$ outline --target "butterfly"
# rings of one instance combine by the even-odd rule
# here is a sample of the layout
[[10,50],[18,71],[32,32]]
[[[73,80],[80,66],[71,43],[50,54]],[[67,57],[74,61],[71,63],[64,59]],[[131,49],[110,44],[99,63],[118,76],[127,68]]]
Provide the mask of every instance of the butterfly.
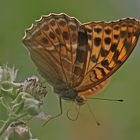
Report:
[[82,24],[75,18],[67,15],[63,13],[60,14],[51,14],[47,16],[43,16],[30,27],[26,30],[23,42],[29,51],[32,59],[41,74],[54,89],[54,92],[59,96],[60,102],[60,108],[62,108],[61,99],[73,101],[80,106],[86,103],[88,97],[98,92],[102,89],[107,86],[111,75],[124,63],[131,53],[135,47],[139,37],[140,33],[140,23],[137,19],[127,18],[116,21],[110,22],[90,22]]

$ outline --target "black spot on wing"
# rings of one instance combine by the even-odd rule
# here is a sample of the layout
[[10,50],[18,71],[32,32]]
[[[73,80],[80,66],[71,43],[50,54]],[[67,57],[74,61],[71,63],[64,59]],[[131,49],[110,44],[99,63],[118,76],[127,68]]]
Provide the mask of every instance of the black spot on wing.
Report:
[[105,32],[108,36],[111,32],[111,29],[105,29]]
[[107,67],[109,64],[108,60],[104,60],[101,62],[102,66]]
[[108,52],[105,48],[101,48],[101,56],[104,57],[108,54]]
[[88,33],[92,33],[92,30],[88,28],[86,29]]
[[106,74],[103,68],[99,67],[96,67],[102,74],[103,77],[107,75]]
[[97,37],[95,39],[94,37],[94,42],[95,46],[98,46],[96,47],[100,46],[101,42],[101,38]]
[[49,22],[51,23],[50,24],[53,26],[55,26],[55,21],[53,20]]
[[[94,75],[97,80],[98,78],[95,70],[93,70],[93,75]],[[92,78],[90,76],[90,78],[92,82]]]
[[111,38],[110,37],[106,37],[104,40],[105,44],[108,45],[111,43]]
[[113,59],[116,63],[118,60],[118,56],[119,58],[120,52],[117,50],[116,50],[113,57]]
[[64,20],[60,20],[59,23],[59,25],[64,26],[67,24]]
[[133,26],[133,24],[131,23],[127,25],[129,26],[128,27],[132,28]]
[[120,60],[116,61],[116,64],[120,64],[124,63]]
[[126,27],[127,26],[126,23],[122,23],[121,25],[122,27]]
[[115,43],[114,42],[111,46],[110,50],[113,52],[115,52],[117,47],[117,44]]
[[124,38],[127,34],[127,32],[125,31],[121,31],[120,33],[120,37]]
[[69,39],[69,35],[68,32],[64,31],[62,34],[64,39],[67,40]]
[[53,32],[51,32],[50,31],[49,36],[51,39],[55,39],[55,36]]
[[130,48],[131,44],[126,40],[124,42],[124,47],[128,50]]
[[118,34],[114,34],[114,38],[117,39],[119,38],[119,35]]
[[55,30],[55,32],[59,35],[60,35],[60,31],[57,27]]
[[116,30],[119,30],[119,26],[117,25],[113,27],[115,31]]
[[47,43],[49,42],[47,38],[42,38],[42,42],[45,44],[49,44]]
[[94,31],[97,33],[99,33],[103,30],[100,28],[94,28]]
[[96,56],[94,55],[92,56],[91,57],[91,61],[95,63],[97,63],[98,60]]

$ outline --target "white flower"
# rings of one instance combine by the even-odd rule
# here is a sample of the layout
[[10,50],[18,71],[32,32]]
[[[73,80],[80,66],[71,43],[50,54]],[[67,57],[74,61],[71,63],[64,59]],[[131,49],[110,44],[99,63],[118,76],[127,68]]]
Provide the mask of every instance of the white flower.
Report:
[[17,74],[18,70],[13,67],[11,68],[6,65],[2,65],[4,66],[0,66],[0,81],[7,81],[11,82],[15,81]]

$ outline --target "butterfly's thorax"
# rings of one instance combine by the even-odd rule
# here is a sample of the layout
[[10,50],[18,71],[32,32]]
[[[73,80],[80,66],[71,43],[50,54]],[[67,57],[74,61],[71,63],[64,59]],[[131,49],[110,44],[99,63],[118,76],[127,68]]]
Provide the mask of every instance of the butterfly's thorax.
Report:
[[66,100],[73,101],[77,104],[79,105],[83,105],[85,102],[84,98],[83,97],[78,95],[78,93],[74,88],[63,83],[61,84],[60,84],[54,87],[54,92],[60,96],[62,98]]
[[65,85],[67,84],[61,83],[63,84],[60,84],[54,87],[54,92],[56,93],[61,97],[66,100],[74,100],[76,98],[77,94],[77,93],[72,87]]

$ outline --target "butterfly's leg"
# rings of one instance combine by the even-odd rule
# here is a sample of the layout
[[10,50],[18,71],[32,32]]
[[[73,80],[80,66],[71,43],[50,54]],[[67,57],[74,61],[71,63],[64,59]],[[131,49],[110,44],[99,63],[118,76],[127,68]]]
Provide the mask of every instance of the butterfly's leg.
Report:
[[59,107],[60,111],[59,114],[58,114],[52,118],[56,118],[62,115],[63,111],[62,106],[62,99],[63,98],[59,97]]
[[62,99],[63,98],[59,97],[59,104],[60,112],[56,115],[49,118],[43,125],[44,125],[49,122],[49,121],[54,119],[62,115],[63,111],[62,110]]

